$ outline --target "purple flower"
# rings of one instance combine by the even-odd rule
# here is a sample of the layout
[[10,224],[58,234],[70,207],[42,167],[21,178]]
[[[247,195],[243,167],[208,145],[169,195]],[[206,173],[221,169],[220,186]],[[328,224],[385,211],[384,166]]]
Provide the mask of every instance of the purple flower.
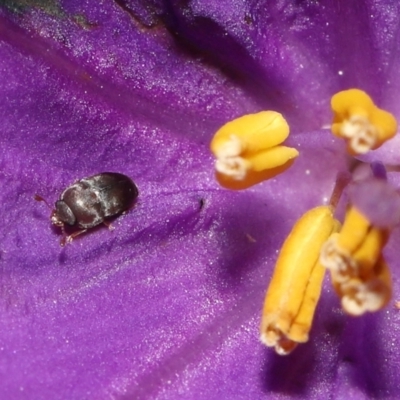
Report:
[[[322,126],[330,123],[329,97],[340,90],[355,86],[368,92],[378,104],[400,117],[397,43],[400,5],[392,1],[300,1],[141,1],[137,0],[36,2],[35,1],[2,2],[0,10],[0,92],[1,266],[0,397],[6,399],[157,399],[373,398],[396,398],[400,394],[398,344],[399,311],[391,305],[382,312],[355,319],[344,315],[328,281],[325,285],[309,341],[286,358],[281,358],[258,342],[260,310],[278,250],[294,222],[306,210],[323,203],[333,189],[337,172],[346,168],[340,145]],[[283,112],[291,127],[290,143],[301,152],[293,167],[283,175],[245,191],[233,192],[220,188],[213,178],[213,161],[208,146],[213,133],[225,122],[240,115],[267,109]],[[105,171],[121,172],[133,178],[141,191],[137,207],[114,222],[115,230],[95,229],[61,249],[59,232],[50,227],[48,208],[32,199],[36,192],[52,203],[74,180]],[[389,163],[400,163],[397,137],[367,158]],[[394,297],[399,292],[396,231],[385,252],[394,277]],[[389,181],[400,184],[397,174],[389,173]]]

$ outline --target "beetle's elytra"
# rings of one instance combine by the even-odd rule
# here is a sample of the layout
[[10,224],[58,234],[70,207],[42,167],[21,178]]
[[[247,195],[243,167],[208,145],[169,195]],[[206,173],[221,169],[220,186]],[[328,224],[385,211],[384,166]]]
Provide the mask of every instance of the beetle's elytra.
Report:
[[[77,229],[72,234],[63,238],[61,244],[72,241],[73,238],[91,228],[103,223],[108,226],[107,220],[117,216],[130,209],[133,205],[139,194],[137,187],[131,179],[123,174],[111,172],[105,172],[79,180],[64,190],[59,199],[55,204],[55,208],[52,212],[51,217],[51,222],[56,226],[60,226],[64,233],[65,226],[69,226]],[[37,200],[43,200],[38,195]]]

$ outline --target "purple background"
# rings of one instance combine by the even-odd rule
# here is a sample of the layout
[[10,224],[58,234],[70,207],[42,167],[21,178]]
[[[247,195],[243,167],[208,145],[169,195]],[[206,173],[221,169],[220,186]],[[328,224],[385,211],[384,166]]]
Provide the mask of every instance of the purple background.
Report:
[[[280,399],[288,398],[339,399],[397,398],[400,394],[399,365],[400,314],[392,302],[385,311],[359,318],[345,316],[327,278],[309,343],[299,347],[290,357],[282,358],[262,346],[257,337],[262,301],[280,247],[295,220],[309,208],[325,202],[332,192],[337,172],[347,169],[342,146],[322,127],[330,124],[329,99],[336,91],[354,86],[368,91],[377,103],[400,117],[398,73],[400,64],[398,48],[400,4],[395,1],[251,1],[233,0],[163,1],[159,0],[49,1],[39,4],[23,1],[0,6],[0,218],[0,398],[5,399]],[[269,108],[283,113],[292,127],[289,143],[302,153],[288,173],[246,191],[232,192],[218,187],[213,177],[213,161],[207,145],[215,131],[231,118]],[[32,199],[36,192],[53,204],[63,189],[77,179],[104,171],[118,171],[133,177],[141,193],[135,209],[115,221],[115,230],[97,229],[61,249],[59,232],[50,226],[48,207]],[[384,252],[393,272],[395,300],[399,298],[398,229]],[[366,158],[399,164],[398,138]],[[388,180],[400,183],[394,172]]]

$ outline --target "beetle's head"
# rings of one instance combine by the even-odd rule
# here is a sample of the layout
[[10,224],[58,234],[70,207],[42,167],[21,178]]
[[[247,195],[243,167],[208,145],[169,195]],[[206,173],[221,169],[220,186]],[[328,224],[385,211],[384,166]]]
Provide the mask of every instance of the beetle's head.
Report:
[[55,209],[53,210],[50,218],[53,225],[57,226],[62,227],[66,224],[72,226],[76,223],[76,219],[75,216],[69,206],[62,200],[58,200],[55,204]]

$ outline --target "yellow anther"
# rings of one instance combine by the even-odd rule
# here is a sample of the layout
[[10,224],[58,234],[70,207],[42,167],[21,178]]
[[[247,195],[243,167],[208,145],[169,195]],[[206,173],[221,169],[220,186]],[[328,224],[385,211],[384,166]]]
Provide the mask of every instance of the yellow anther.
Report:
[[359,276],[363,279],[369,279],[374,272],[374,267],[381,256],[383,247],[385,246],[388,240],[389,236],[389,232],[386,230],[378,228],[372,226],[365,238],[361,246],[355,251],[354,255],[354,259],[355,263],[359,266]]
[[382,251],[389,237],[388,229],[379,228],[371,224],[369,220],[354,207],[351,207],[347,214],[342,228],[340,232],[331,236],[322,248],[320,260],[321,264],[330,270],[333,285],[341,300],[342,306],[347,313],[354,315],[360,315],[366,312],[377,311],[386,305],[391,295],[391,288],[390,273],[387,266],[382,257]]
[[370,228],[371,224],[369,220],[361,213],[354,207],[350,207],[346,214],[344,223],[341,229],[339,238],[338,239],[338,246],[352,253],[361,245]]
[[281,114],[273,111],[265,111],[255,114],[249,114],[229,122],[217,131],[210,145],[212,151],[217,159],[215,166],[217,180],[223,186],[230,189],[244,189],[271,178],[283,172],[291,166],[294,160],[298,155],[298,150],[280,145],[289,135],[289,126]]
[[355,155],[360,154],[364,154],[379,147],[386,141],[390,139],[396,134],[397,128],[397,122],[393,115],[386,111],[380,109],[375,105],[370,97],[364,92],[358,89],[351,89],[336,93],[331,100],[331,106],[334,113],[334,118],[332,128],[333,134],[346,140],[350,154]]
[[342,228],[339,234],[332,235],[322,248],[321,253],[321,264],[332,271],[332,275],[337,282],[345,282],[352,278],[356,277],[365,279],[369,276],[381,254],[383,248],[387,242],[389,233],[387,229],[383,229],[372,226],[370,221],[354,207],[351,207],[347,214]]
[[261,333],[261,341],[269,347],[275,347],[276,352],[281,355],[288,354],[295,348],[297,344],[307,342],[315,310],[320,294],[322,282],[324,275],[324,269],[318,261],[321,247],[331,234],[337,227],[337,223],[333,218],[332,209],[328,206],[322,206],[313,209],[304,214],[296,223],[283,245],[278,258],[270,285],[267,292],[264,305],[260,329]]

